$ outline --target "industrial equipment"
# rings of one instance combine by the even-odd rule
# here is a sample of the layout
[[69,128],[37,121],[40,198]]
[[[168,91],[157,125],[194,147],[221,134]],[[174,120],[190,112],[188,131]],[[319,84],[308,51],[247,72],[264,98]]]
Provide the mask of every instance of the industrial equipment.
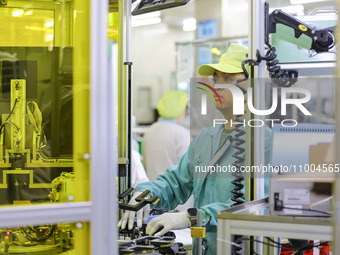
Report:
[[[1,62],[2,86],[1,94],[3,110],[10,106],[7,113],[2,111],[0,131],[0,173],[1,177],[0,190],[1,197],[0,201],[1,205],[27,205],[50,202],[54,203],[61,202],[69,202],[74,200],[74,180],[72,152],[72,125],[66,123],[70,120],[68,114],[72,109],[70,104],[72,97],[68,89],[70,85],[63,85],[72,79],[70,68],[69,64],[63,64],[61,69],[63,72],[52,78],[58,80],[57,84],[63,89],[63,93],[59,91],[52,92],[52,95],[59,95],[51,100],[48,95],[45,102],[43,98],[39,106],[37,98],[41,88],[37,82],[37,77],[41,78],[43,74],[37,75],[37,61],[16,60]],[[58,254],[73,250],[74,224],[68,223],[62,223],[38,226],[21,226],[0,230],[0,254]],[[64,109],[64,119],[59,118],[61,113],[52,108],[56,101],[62,104],[60,109]],[[44,64],[52,65],[54,52],[50,52],[43,60],[51,61]],[[15,51],[23,57],[22,53],[26,51],[22,48],[6,48],[7,51]],[[36,48],[34,53],[44,55],[45,48]],[[64,60],[72,55],[65,53],[69,48],[64,50]],[[59,93],[61,94],[64,100],[60,100]],[[58,47],[55,52],[59,52]]]
[[[265,43],[268,48],[265,56],[259,56],[259,59],[265,60],[270,77],[274,83],[282,87],[287,87],[291,86],[297,81],[299,65],[283,66],[280,64],[280,58],[285,58],[284,63],[300,63],[334,61],[336,55],[328,53],[336,53],[335,36],[334,37],[335,25],[334,19],[321,23],[316,21],[319,19],[314,17],[315,20],[310,22],[323,26],[328,25],[326,28],[319,28],[292,16],[278,9],[269,14],[269,4],[265,3]],[[325,69],[318,65],[313,67],[314,75],[321,74],[330,74],[328,73],[317,73]],[[306,67],[304,65],[303,75],[309,74],[305,71]],[[319,53],[325,53],[325,55],[315,56]],[[272,37],[270,42],[270,33]],[[277,50],[281,52],[276,53]],[[305,60],[309,57],[309,60]]]
[[[156,204],[159,200],[160,199],[156,196],[154,196],[150,198],[145,198],[150,195],[151,192],[149,190],[145,190],[144,192],[137,197],[136,198],[136,202],[137,200],[138,204],[134,205],[119,203],[119,209],[134,211],[137,211],[144,207],[147,204]],[[131,186],[130,188],[126,190],[126,191],[119,195],[119,199],[123,199],[132,193],[134,190]]]
[[144,253],[162,255],[160,254],[164,254],[185,255],[189,253],[183,248],[183,244],[175,242],[174,241],[176,237],[172,232],[168,232],[165,236],[161,237],[145,236],[140,237],[136,239],[128,241],[119,241],[119,254],[140,254]]
[[334,181],[334,178],[331,174],[328,178],[323,174],[319,175],[317,174],[303,173],[301,174],[290,174],[278,176],[272,176],[270,184],[270,213],[273,215],[277,215],[309,217],[330,217],[332,209],[331,205],[332,199],[332,189]]
[[[285,13],[280,10],[275,10],[269,15],[269,6],[267,2],[265,5],[265,37],[266,53],[262,56],[259,50],[252,48],[252,53],[256,52],[256,58],[245,60],[242,64],[250,63],[250,86],[259,88],[261,81],[253,79],[255,73],[254,66],[259,65],[262,60],[266,61],[267,70],[271,79],[270,86],[289,87],[293,85],[297,82],[299,72],[298,68],[287,68],[279,64],[273,38],[281,36],[281,38],[289,37],[292,34],[284,33],[279,35],[275,35],[278,24],[289,27],[293,32],[293,37],[298,39],[302,34],[309,39],[310,44],[306,50],[306,54],[309,58],[313,58],[318,53],[326,54],[331,53],[335,53],[335,38],[334,33],[335,29],[334,25],[321,28],[304,22]],[[293,170],[284,175],[276,176],[270,174],[271,187],[269,193],[270,212],[275,216],[279,215],[315,217],[330,217],[330,203],[332,178],[328,179],[323,175],[320,181],[320,177],[313,175],[318,180],[308,179],[309,175],[304,172],[299,175],[293,174]],[[295,165],[296,170],[299,171],[300,163],[295,161],[300,154],[295,155],[292,157],[286,156],[291,152],[296,152],[296,148],[305,153],[308,148],[300,148],[299,139],[289,139],[289,137],[284,137],[289,146],[283,148],[281,143],[277,144],[276,150],[281,149],[277,155],[271,155],[274,157],[285,160],[290,162],[290,166]],[[225,241],[228,245],[228,250],[232,247],[232,254],[243,254],[243,248],[241,244],[244,239],[240,236],[235,235],[234,239],[228,238],[224,238],[224,232],[228,232],[233,228],[228,221],[228,225],[218,226],[224,231],[218,232],[220,242]],[[286,168],[285,164],[279,164],[272,162],[270,173]],[[296,53],[288,47],[279,49],[287,55],[293,55]],[[294,133],[294,130],[305,130],[292,127],[284,128],[280,127],[287,130],[287,134]],[[328,165],[323,166],[322,164],[322,171],[329,171]],[[251,144],[259,138],[251,136]],[[309,171],[318,171],[317,165],[314,169],[308,168]],[[318,129],[312,129],[306,132],[318,132]],[[244,204],[251,209],[252,202]],[[303,171],[305,165],[310,166],[308,161],[303,163]],[[264,99],[256,95],[258,102]],[[248,78],[247,73],[245,68],[243,68],[246,78]],[[275,150],[275,144],[272,144],[272,151]],[[250,161],[250,167],[253,166],[253,161]],[[238,230],[237,234],[245,234]],[[246,173],[241,173],[241,179]],[[267,173],[262,172],[264,178]],[[268,209],[268,205],[266,205],[264,211]],[[236,208],[241,208],[241,205],[237,205]],[[257,173],[251,173],[252,177]],[[250,157],[254,156],[251,151]],[[269,35],[272,34],[271,41]],[[234,85],[238,85],[238,80]],[[315,70],[319,67],[314,66]],[[223,252],[220,248],[219,253]],[[264,48],[263,44],[259,46]],[[282,112],[281,116],[286,114]],[[261,150],[259,154],[264,153]],[[318,75],[317,71],[314,75]],[[234,211],[230,209],[226,211]]]
[[276,24],[282,24],[291,28],[294,30],[294,35],[297,39],[303,34],[311,38],[312,43],[309,50],[309,56],[312,57],[318,53],[327,52],[335,53],[335,38],[334,34],[335,30],[335,26],[324,28],[318,28],[312,25],[306,23],[278,9],[273,11],[268,18],[267,29],[266,33],[276,33]]
[[[169,231],[164,236],[160,237],[149,236],[145,234],[146,223],[142,225],[142,228],[138,228],[135,221],[132,230],[124,229],[119,229],[119,254],[138,254],[143,253],[162,254],[166,254],[183,255],[187,254],[186,250],[183,247],[183,243],[175,242],[176,236],[173,232]],[[145,198],[151,194],[150,190],[146,190],[135,199],[139,203],[135,205],[119,203],[119,208],[124,210],[137,211],[144,207],[147,204],[156,204],[159,199],[156,195],[150,198]],[[119,195],[119,199],[123,199],[135,190],[131,187],[127,190]]]
[[[330,217],[331,207],[332,189],[335,175],[339,170],[339,165],[327,161],[324,156],[332,154],[330,145],[334,138],[335,128],[333,125],[300,124],[292,128],[273,127],[272,150],[272,166],[277,169],[277,173],[272,173],[270,181],[270,191],[269,198],[271,215],[292,215],[305,217],[307,216]],[[292,148],[292,140],[297,144]]]

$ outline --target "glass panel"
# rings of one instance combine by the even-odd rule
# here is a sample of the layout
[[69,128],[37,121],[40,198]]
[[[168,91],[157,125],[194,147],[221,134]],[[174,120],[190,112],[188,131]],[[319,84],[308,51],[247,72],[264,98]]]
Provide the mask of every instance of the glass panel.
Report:
[[71,44],[72,32],[73,3],[69,1],[65,2],[47,1],[10,1],[7,5],[0,9],[0,119],[1,126],[0,147],[0,205],[15,204],[28,204],[46,202],[62,202],[73,201],[75,188],[73,169],[73,59],[74,49]]
[[[59,203],[89,200],[89,156],[89,113],[89,40],[89,26],[90,0],[27,0],[10,1],[0,8],[0,205],[30,205],[40,203]],[[29,226],[0,230],[0,254],[79,254],[85,255],[89,253],[89,224],[85,223],[74,231],[75,224],[64,223],[55,225]],[[77,246],[75,253],[72,246]]]

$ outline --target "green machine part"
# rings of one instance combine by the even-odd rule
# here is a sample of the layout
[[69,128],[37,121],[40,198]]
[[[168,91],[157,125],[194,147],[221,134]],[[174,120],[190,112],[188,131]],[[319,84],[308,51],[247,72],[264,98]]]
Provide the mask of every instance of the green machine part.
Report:
[[26,105],[26,80],[22,79],[12,79],[11,82],[11,110],[10,117],[12,126],[11,131],[11,153],[25,153],[25,127]]
[[69,202],[74,200],[74,195],[75,191],[74,186],[75,177],[73,172],[63,172],[59,177],[55,178],[52,182],[52,190],[49,196],[51,200],[51,202]]
[[[311,48],[312,40],[311,38],[303,34],[299,38],[295,38],[294,29],[291,28],[282,24],[276,24],[276,33],[271,34],[271,44],[276,48],[277,58],[280,62],[280,64],[289,63],[307,63],[330,62],[334,62],[336,59],[336,54],[332,53],[320,53],[312,57],[309,57],[309,49]],[[335,26],[337,23],[336,16],[332,15],[314,15],[316,16],[311,16],[295,17],[298,19],[306,23],[314,26],[318,28],[325,28]]]

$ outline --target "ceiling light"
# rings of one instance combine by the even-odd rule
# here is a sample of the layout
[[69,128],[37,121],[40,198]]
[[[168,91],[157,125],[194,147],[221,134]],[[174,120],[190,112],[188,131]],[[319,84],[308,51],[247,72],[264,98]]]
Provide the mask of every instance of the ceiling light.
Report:
[[161,22],[161,18],[159,17],[155,17],[153,18],[144,19],[136,20],[132,20],[131,22],[131,26],[134,27],[143,26],[148,25],[157,24]]
[[131,26],[134,27],[148,25],[157,24],[161,22],[161,17],[160,19],[161,14],[160,11],[156,11],[154,12],[148,13],[136,16],[132,16],[131,21]]
[[196,19],[194,18],[187,18],[189,19],[184,19],[183,22],[183,27],[182,27],[184,31],[195,31],[197,27],[196,24]]

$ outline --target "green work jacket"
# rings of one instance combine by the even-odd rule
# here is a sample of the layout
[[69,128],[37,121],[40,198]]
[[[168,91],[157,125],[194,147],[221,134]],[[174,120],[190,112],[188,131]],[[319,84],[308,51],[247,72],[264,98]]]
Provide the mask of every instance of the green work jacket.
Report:
[[[191,143],[187,151],[182,157],[178,165],[170,166],[163,175],[159,175],[156,181],[142,183],[136,186],[135,190],[139,191],[150,190],[152,195],[157,195],[160,199],[159,203],[150,207],[155,209],[172,210],[179,204],[184,204],[191,195],[194,194],[194,206],[200,210],[202,217],[202,226],[206,227],[208,250],[207,254],[212,255],[216,255],[217,239],[217,212],[230,208],[234,202],[231,199],[233,195],[231,191],[236,187],[230,182],[235,179],[230,170],[223,173],[223,165],[225,170],[232,165],[235,160],[233,155],[237,150],[233,146],[236,142],[234,138],[235,130],[226,138],[230,140],[230,145],[215,164],[215,172],[203,172],[209,165],[220,145],[221,136],[224,126],[219,124],[218,126],[206,128]],[[269,164],[271,141],[271,129],[265,126],[265,142],[265,160],[265,164]],[[268,178],[265,178],[265,193],[268,194]],[[194,238],[193,247],[195,255],[196,253],[196,240]],[[217,169],[222,170],[217,173]],[[244,156],[244,153],[240,156]],[[214,169],[210,167],[210,170]]]

